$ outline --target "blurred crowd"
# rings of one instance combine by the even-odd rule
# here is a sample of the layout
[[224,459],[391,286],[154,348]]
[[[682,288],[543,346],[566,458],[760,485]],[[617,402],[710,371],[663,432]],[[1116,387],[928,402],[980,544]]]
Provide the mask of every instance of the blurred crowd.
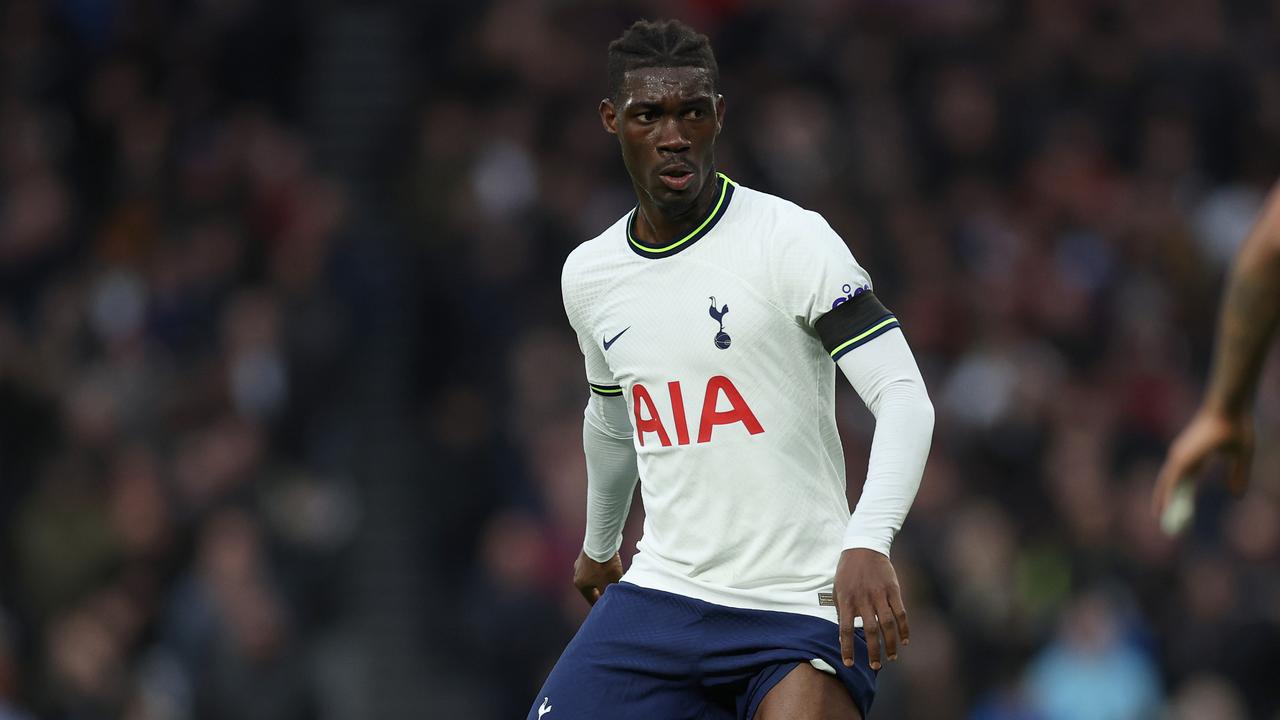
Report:
[[[913,645],[881,674],[876,717],[986,720],[1280,718],[1280,451],[1280,365],[1274,357],[1258,401],[1260,449],[1250,495],[1238,502],[1210,487],[1188,538],[1165,539],[1149,515],[1149,492],[1166,443],[1193,409],[1206,369],[1222,276],[1280,168],[1280,4],[1263,0],[795,0],[360,2],[9,0],[0,9],[0,720],[336,717],[320,659],[326,640],[349,614],[350,549],[368,529],[397,523],[362,506],[362,422],[358,377],[378,374],[405,401],[403,449],[412,460],[405,531],[420,586],[421,637],[411,637],[423,686],[459,696],[469,718],[519,718],[588,608],[569,582],[583,534],[585,487],[580,416],[587,397],[580,356],[559,300],[562,259],[635,204],[616,146],[598,122],[607,44],[636,18],[680,17],[711,36],[728,108],[716,165],[736,181],[821,211],[873,277],[879,297],[901,317],[939,414],[921,494],[893,550],[911,619]],[[328,168],[316,155],[314,105],[302,101],[313,15],[343,4],[389,7],[406,42],[393,48],[412,97],[372,175],[380,223],[399,243],[399,273],[369,278],[368,183]],[[841,382],[836,401],[855,503],[874,425],[857,396]],[[401,283],[406,332],[395,343],[371,343],[380,286]],[[629,559],[641,526],[638,503],[622,553]],[[371,346],[396,355],[374,368]]]
[[286,35],[254,40],[266,13],[217,4],[14,2],[0,4],[0,719],[314,718],[323,695],[315,683],[314,646],[340,614],[341,598],[328,578],[355,529],[355,505],[342,481],[344,423],[328,406],[339,392],[350,360],[340,281],[331,270],[344,223],[344,187],[315,168],[297,131],[288,124],[287,68],[292,61]]

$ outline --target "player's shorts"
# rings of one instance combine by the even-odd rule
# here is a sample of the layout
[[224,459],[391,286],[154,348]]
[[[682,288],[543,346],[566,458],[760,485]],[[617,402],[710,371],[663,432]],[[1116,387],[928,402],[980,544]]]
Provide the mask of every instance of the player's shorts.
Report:
[[875,673],[870,670],[863,630],[856,630],[854,668],[843,666],[837,626],[827,620],[794,613],[737,609],[627,583],[609,585],[550,673],[527,716],[528,720],[751,720],[765,695],[797,665],[809,662],[822,671],[834,672],[850,693],[865,719],[875,693]]

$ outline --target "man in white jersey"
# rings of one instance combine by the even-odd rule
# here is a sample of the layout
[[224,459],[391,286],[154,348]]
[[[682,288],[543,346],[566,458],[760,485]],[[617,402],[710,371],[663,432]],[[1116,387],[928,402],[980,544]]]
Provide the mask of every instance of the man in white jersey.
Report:
[[[583,351],[591,393],[583,426],[588,478],[587,533],[573,581],[594,608],[534,700],[528,718],[762,718],[864,718],[874,696],[875,672],[909,640],[907,617],[888,552],[919,485],[932,434],[933,408],[896,318],[876,298],[868,275],[821,216],[783,200],[739,185],[714,169],[714,144],[726,112],[708,39],[679,22],[638,22],[608,48],[611,96],[600,103],[605,130],[617,136],[639,202],[635,209],[568,257],[562,278],[565,308]],[[852,518],[846,501],[843,457],[834,416],[834,385],[837,365],[878,419],[864,489]],[[637,478],[646,511],[643,538],[625,575],[618,551]]]

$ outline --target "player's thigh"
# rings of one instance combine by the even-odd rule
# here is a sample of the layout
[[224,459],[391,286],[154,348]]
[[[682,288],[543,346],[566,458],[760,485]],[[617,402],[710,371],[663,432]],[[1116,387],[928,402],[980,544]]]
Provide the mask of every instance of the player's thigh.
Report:
[[754,720],[862,720],[862,716],[849,691],[837,677],[820,671],[808,664],[800,663],[768,692],[756,711]]

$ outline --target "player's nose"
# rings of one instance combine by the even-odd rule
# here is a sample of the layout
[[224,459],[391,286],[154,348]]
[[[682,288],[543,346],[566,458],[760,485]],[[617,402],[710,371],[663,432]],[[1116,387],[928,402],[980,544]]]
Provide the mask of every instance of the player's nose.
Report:
[[672,120],[664,121],[658,137],[657,148],[661,153],[682,153],[688,151],[691,146],[690,140],[682,131],[681,124]]

